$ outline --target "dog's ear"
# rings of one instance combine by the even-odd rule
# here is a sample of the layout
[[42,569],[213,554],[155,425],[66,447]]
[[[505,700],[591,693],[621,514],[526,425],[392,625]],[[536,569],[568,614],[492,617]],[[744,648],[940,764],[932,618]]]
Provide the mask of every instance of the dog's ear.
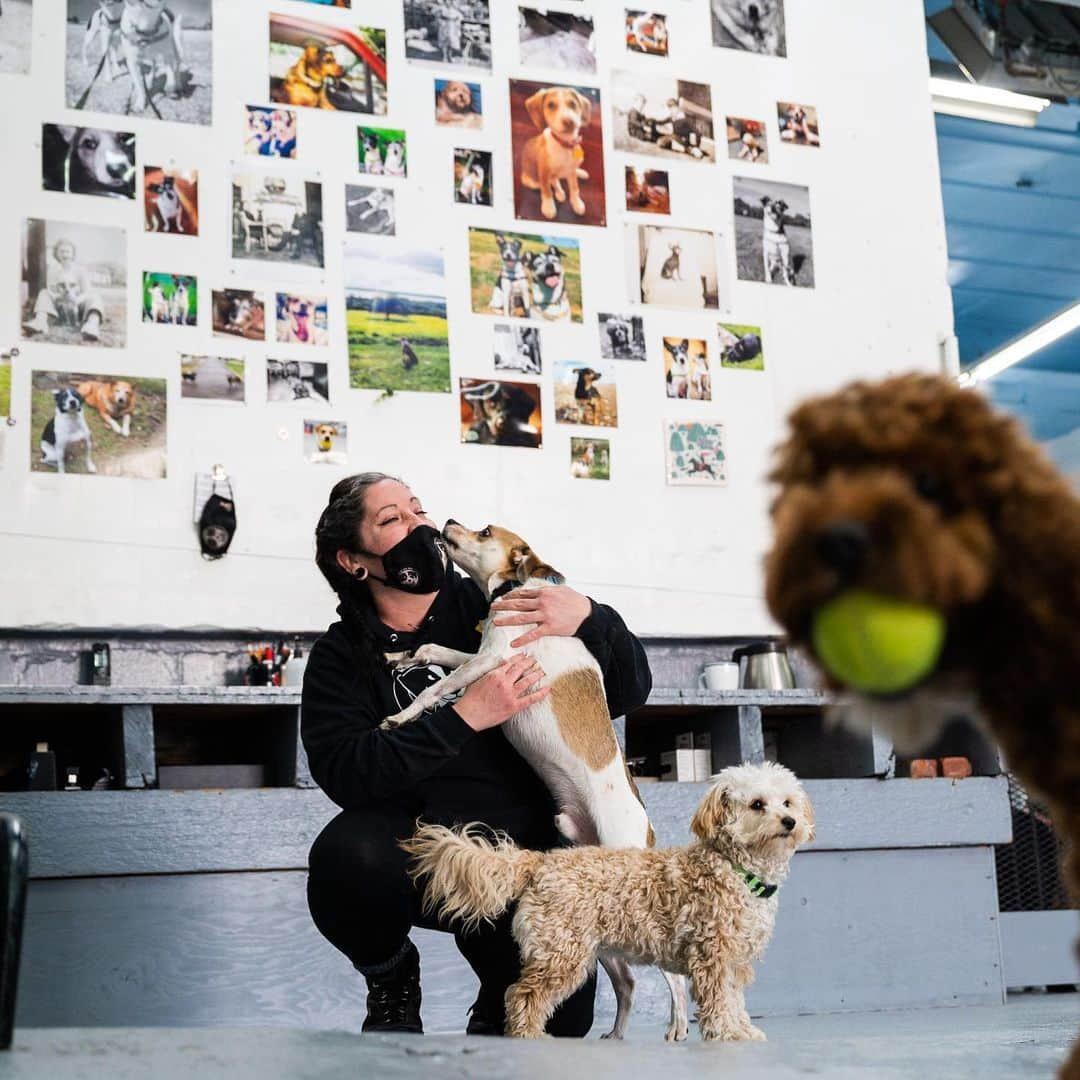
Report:
[[714,785],[698,807],[690,826],[692,832],[703,841],[708,841],[714,838],[735,819],[736,813],[732,798],[726,784],[722,780]]
[[800,791],[799,796],[797,801],[802,819],[806,824],[809,830],[807,842],[813,842],[816,838],[816,820],[813,806],[809,798],[804,792]]
[[587,96],[576,90],[570,91],[576,99],[581,109],[583,126],[587,125],[591,122],[592,108],[592,102]]
[[512,549],[510,553],[510,561],[519,582],[524,583],[532,574],[532,569],[540,563],[540,559],[526,544]]
[[542,89],[531,95],[524,103],[526,109],[532,122],[537,129],[542,130],[546,127],[543,116],[543,111],[544,103],[549,92],[549,89]]

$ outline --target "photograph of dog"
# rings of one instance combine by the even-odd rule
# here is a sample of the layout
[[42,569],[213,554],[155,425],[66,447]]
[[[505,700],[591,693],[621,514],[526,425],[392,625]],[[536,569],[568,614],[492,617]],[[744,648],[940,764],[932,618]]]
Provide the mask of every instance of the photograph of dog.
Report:
[[752,163],[767,164],[769,160],[766,124],[762,121],[728,116],[726,120],[726,127],[729,159],[744,160]]
[[718,307],[721,286],[719,278],[718,235],[702,230],[654,226],[626,225],[628,290],[630,299],[634,302],[672,307],[698,309]]
[[665,386],[667,398],[695,400],[711,400],[711,378],[709,369],[707,344],[704,340],[664,336],[663,341]]
[[642,316],[628,313],[599,313],[598,322],[600,341],[600,356],[606,359],[617,359],[639,361],[647,361],[647,350]]
[[455,149],[453,172],[454,198],[456,202],[478,206],[493,206],[492,176],[493,170],[493,154],[488,151],[468,149]]
[[136,186],[135,137],[133,133],[46,123],[42,125],[42,185],[44,190],[117,198],[134,199]]
[[[524,961],[519,978],[506,993],[506,1036],[540,1039],[553,1010],[581,985],[607,950],[638,964],[655,964],[667,972],[689,975],[702,1040],[764,1040],[767,1036],[750,1021],[743,990],[754,978],[753,961],[761,958],[773,933],[781,889],[796,850],[816,837],[813,806],[794,774],[780,764],[769,763],[725,767],[698,807],[690,826],[693,838],[687,846],[658,849],[648,845],[581,846],[537,852],[520,849],[508,838],[474,826],[423,825],[402,846],[413,858],[413,874],[424,887],[427,907],[467,927],[501,915],[516,902],[511,929]],[[558,702],[535,705],[526,714],[531,725],[541,719],[528,714],[558,710]],[[554,686],[546,654],[542,664]]]
[[736,49],[755,53],[782,57],[786,57],[786,38],[783,0],[710,0],[713,44],[718,47]]
[[814,272],[809,188],[803,186],[734,176],[733,180],[734,212],[738,279],[788,286],[814,287]]
[[511,136],[514,167],[515,216],[521,220],[558,221],[603,226],[606,220],[600,92],[596,88],[540,83],[511,79],[510,84]]
[[306,403],[329,404],[328,363],[316,362],[266,358],[267,402],[287,402],[302,401]]
[[406,146],[406,134],[404,130],[361,126],[357,128],[358,150],[358,171],[364,174],[403,178],[407,175]]
[[480,129],[483,125],[482,90],[480,84],[456,80],[434,79],[435,103],[435,120],[438,125],[459,127],[471,129]]
[[408,60],[416,63],[473,67],[491,70],[492,58],[489,0],[404,0],[405,52]]
[[308,463],[341,466],[348,465],[347,444],[347,423],[342,421],[332,421],[304,419],[303,424],[303,450],[304,460]]
[[53,371],[31,371],[31,471],[88,474],[149,479],[166,477],[166,379]]
[[269,14],[269,101],[283,105],[381,115],[387,111],[387,78],[385,29],[367,26],[345,27],[291,15]]
[[625,26],[626,46],[628,50],[649,55],[666,57],[668,53],[668,37],[667,16],[656,12],[630,9],[625,9]]
[[262,295],[253,291],[226,288],[212,291],[211,297],[212,311],[212,328],[214,336],[227,336],[240,337],[250,340],[263,341],[265,337],[265,305]]
[[277,175],[237,170],[232,177],[232,258],[275,262],[296,262],[303,265],[322,267],[324,263],[322,184],[291,175]]
[[612,427],[618,427],[618,402],[614,369],[611,365],[599,364],[588,366],[574,360],[558,360],[553,366],[555,420],[559,423]]
[[614,148],[624,152],[700,162],[712,162],[716,160],[711,89],[708,85],[659,75],[625,71],[613,71],[611,75],[611,98]]
[[276,341],[282,343],[324,346],[328,344],[328,310],[326,297],[278,292],[276,296]]
[[33,0],[6,0],[0,20],[0,74],[29,74],[31,65],[31,47],[33,24]]
[[415,391],[451,393],[450,362],[444,257],[439,249],[417,247],[394,241],[373,242],[347,235],[344,252],[344,272],[350,388],[389,391]]
[[781,101],[777,103],[777,114],[781,140],[795,145],[820,146],[820,140],[817,109],[813,106]]
[[522,66],[537,66],[566,71],[597,72],[594,23],[591,17],[528,7],[518,6],[520,61]]
[[347,231],[372,235],[393,236],[396,232],[396,208],[394,191],[390,188],[350,185],[346,184],[345,189],[345,218]]
[[579,479],[588,479],[611,480],[610,468],[611,464],[610,441],[605,439],[570,437],[570,476]]
[[121,228],[28,218],[23,227],[21,301],[21,337],[48,343],[123,347],[126,342],[126,232]]
[[540,375],[542,371],[540,332],[537,327],[505,324],[496,324],[494,328],[494,366],[496,371],[513,370],[530,375]]
[[244,153],[251,155],[295,159],[297,155],[297,112],[293,109],[250,106],[245,106]]
[[67,0],[66,103],[71,108],[204,125],[211,124],[213,51],[213,0]]
[[718,327],[721,367],[726,368],[761,371],[765,370],[765,356],[761,328],[757,326],[739,324],[719,323]]
[[460,378],[460,430],[462,443],[535,448],[542,447],[542,425],[540,387],[536,384],[477,378]]
[[206,355],[181,354],[179,359],[181,378],[181,397],[204,400],[219,400],[243,404],[245,400],[245,363],[244,359]]
[[625,169],[625,206],[628,211],[666,215],[670,213],[669,175],[667,171],[648,169],[627,165]]
[[727,483],[723,425],[718,423],[699,421],[692,422],[664,420],[666,464],[666,481],[668,485],[722,485]]
[[198,322],[198,300],[197,279],[192,276],[144,272],[142,284],[143,300],[142,321],[157,324],[161,323],[178,326],[196,326]]
[[149,232],[167,232],[187,236],[197,236],[199,232],[198,189],[198,170],[166,170],[160,167],[145,166],[143,176],[145,230]]
[[469,259],[471,308],[474,313],[529,318],[552,321],[582,322],[581,262],[579,241],[570,238],[469,228]]

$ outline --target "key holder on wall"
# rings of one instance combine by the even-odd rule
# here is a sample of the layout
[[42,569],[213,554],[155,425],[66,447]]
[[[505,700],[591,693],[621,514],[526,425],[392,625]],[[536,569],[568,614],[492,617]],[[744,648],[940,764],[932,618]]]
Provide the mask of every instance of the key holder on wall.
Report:
[[197,473],[195,479],[194,520],[203,557],[209,560],[219,559],[226,554],[236,530],[235,500],[231,481],[224,467],[217,463],[209,474]]

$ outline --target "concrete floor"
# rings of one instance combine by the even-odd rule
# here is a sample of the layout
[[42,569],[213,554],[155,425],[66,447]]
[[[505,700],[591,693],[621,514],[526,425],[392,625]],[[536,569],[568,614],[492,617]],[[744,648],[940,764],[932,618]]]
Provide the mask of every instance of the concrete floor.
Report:
[[810,1076],[891,1080],[993,1080],[1050,1078],[1061,1061],[1080,1020],[1080,995],[1013,995],[1006,1006],[766,1018],[759,1021],[769,1038],[768,1043],[702,1044],[692,1026],[690,1042],[668,1046],[650,1030],[636,1032],[623,1043],[559,1040],[523,1042],[455,1035],[362,1037],[338,1031],[314,1032],[270,1028],[126,1029],[17,1029],[12,1052],[0,1055],[0,1080],[146,1080],[186,1080],[190,1077],[287,1077],[291,1080],[365,1076],[388,1080],[409,1077],[546,1080],[563,1074],[601,1080],[660,1075],[666,1080],[687,1080],[721,1072],[725,1080],[782,1080]]

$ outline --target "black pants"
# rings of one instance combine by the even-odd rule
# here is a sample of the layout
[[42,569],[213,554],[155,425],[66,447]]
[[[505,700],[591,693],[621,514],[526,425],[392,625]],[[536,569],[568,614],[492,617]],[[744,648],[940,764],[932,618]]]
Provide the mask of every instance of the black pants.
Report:
[[[308,903],[316,928],[358,968],[379,965],[397,954],[413,926],[454,933],[457,948],[481,981],[481,992],[487,1000],[501,1001],[506,988],[520,976],[520,958],[510,930],[510,912],[492,925],[483,924],[477,931],[465,933],[421,912],[421,895],[406,872],[407,856],[396,844],[414,832],[415,820],[407,813],[382,808],[340,812],[323,830],[313,844],[309,857]],[[581,988],[559,1006],[546,1027],[555,1036],[584,1037],[592,1026],[596,980],[595,971]]]

